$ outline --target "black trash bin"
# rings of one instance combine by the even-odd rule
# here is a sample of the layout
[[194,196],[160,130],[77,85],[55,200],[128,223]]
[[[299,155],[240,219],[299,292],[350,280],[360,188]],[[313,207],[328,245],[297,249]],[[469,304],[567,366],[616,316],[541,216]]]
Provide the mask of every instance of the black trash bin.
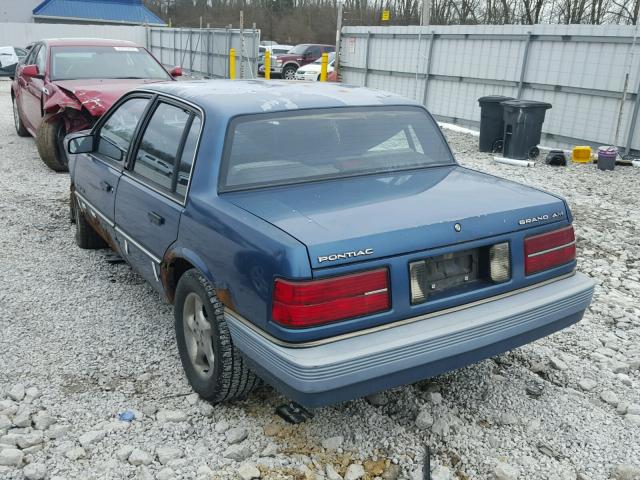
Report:
[[538,148],[541,138],[541,132],[546,110],[552,108],[550,103],[527,100],[509,100],[501,103],[504,111],[504,140],[503,155],[508,158],[519,159],[525,159],[537,157],[540,153]]
[[504,129],[503,109],[501,102],[514,99],[510,97],[494,95],[479,98],[478,100],[481,110],[479,149],[482,152],[502,151],[502,145]]

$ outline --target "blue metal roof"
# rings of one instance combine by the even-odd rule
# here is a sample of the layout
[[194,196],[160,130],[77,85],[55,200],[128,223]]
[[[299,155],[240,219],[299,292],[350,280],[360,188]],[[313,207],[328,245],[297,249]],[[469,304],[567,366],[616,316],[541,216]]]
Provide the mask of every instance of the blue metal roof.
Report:
[[33,10],[33,16],[38,17],[51,17],[80,19],[90,21],[94,21],[118,23],[149,24],[156,24],[165,25],[164,21],[144,6],[141,0],[46,0]]

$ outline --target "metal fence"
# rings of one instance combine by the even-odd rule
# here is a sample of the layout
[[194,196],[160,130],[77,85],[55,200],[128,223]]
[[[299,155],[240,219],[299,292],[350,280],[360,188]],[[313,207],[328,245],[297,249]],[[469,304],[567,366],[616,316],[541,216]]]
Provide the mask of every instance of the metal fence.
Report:
[[566,147],[578,144],[592,145],[613,144],[638,151],[640,147],[637,119],[640,102],[640,40],[636,26],[536,25],[532,26],[441,26],[419,27],[345,27],[342,31],[340,68],[342,81],[395,92],[413,98],[426,105],[439,120],[474,127],[479,125],[480,113],[477,98],[487,95],[501,95],[549,102],[554,106],[547,114],[543,130],[543,145]]
[[163,64],[172,66],[181,65],[189,74],[211,78],[227,78],[229,74],[229,53],[231,48],[235,48],[236,56],[236,78],[257,78],[258,49],[260,42],[260,30],[254,29],[211,28],[194,29],[182,28],[148,27],[147,38],[147,46],[152,52]]

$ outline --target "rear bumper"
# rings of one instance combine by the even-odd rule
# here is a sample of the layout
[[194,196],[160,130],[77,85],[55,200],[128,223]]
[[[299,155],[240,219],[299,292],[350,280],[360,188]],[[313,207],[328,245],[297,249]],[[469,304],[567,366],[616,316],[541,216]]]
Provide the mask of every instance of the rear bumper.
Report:
[[322,406],[363,396],[385,389],[422,380],[487,358],[543,337],[579,321],[590,304],[593,292],[593,280],[582,274],[577,274],[554,282],[477,305],[406,323],[364,334],[304,347],[282,344],[251,327],[248,323],[231,312],[224,313],[234,342],[260,376],[297,402],[310,407]]

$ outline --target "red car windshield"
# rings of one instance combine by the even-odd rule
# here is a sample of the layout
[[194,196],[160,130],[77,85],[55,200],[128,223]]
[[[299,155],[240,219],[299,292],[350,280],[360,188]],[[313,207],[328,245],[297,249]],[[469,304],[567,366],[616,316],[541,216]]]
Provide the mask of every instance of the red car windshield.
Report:
[[88,79],[92,78],[111,79],[152,79],[167,80],[171,78],[161,65],[143,48],[131,46],[65,46],[65,47],[51,47],[50,76],[51,80]]

